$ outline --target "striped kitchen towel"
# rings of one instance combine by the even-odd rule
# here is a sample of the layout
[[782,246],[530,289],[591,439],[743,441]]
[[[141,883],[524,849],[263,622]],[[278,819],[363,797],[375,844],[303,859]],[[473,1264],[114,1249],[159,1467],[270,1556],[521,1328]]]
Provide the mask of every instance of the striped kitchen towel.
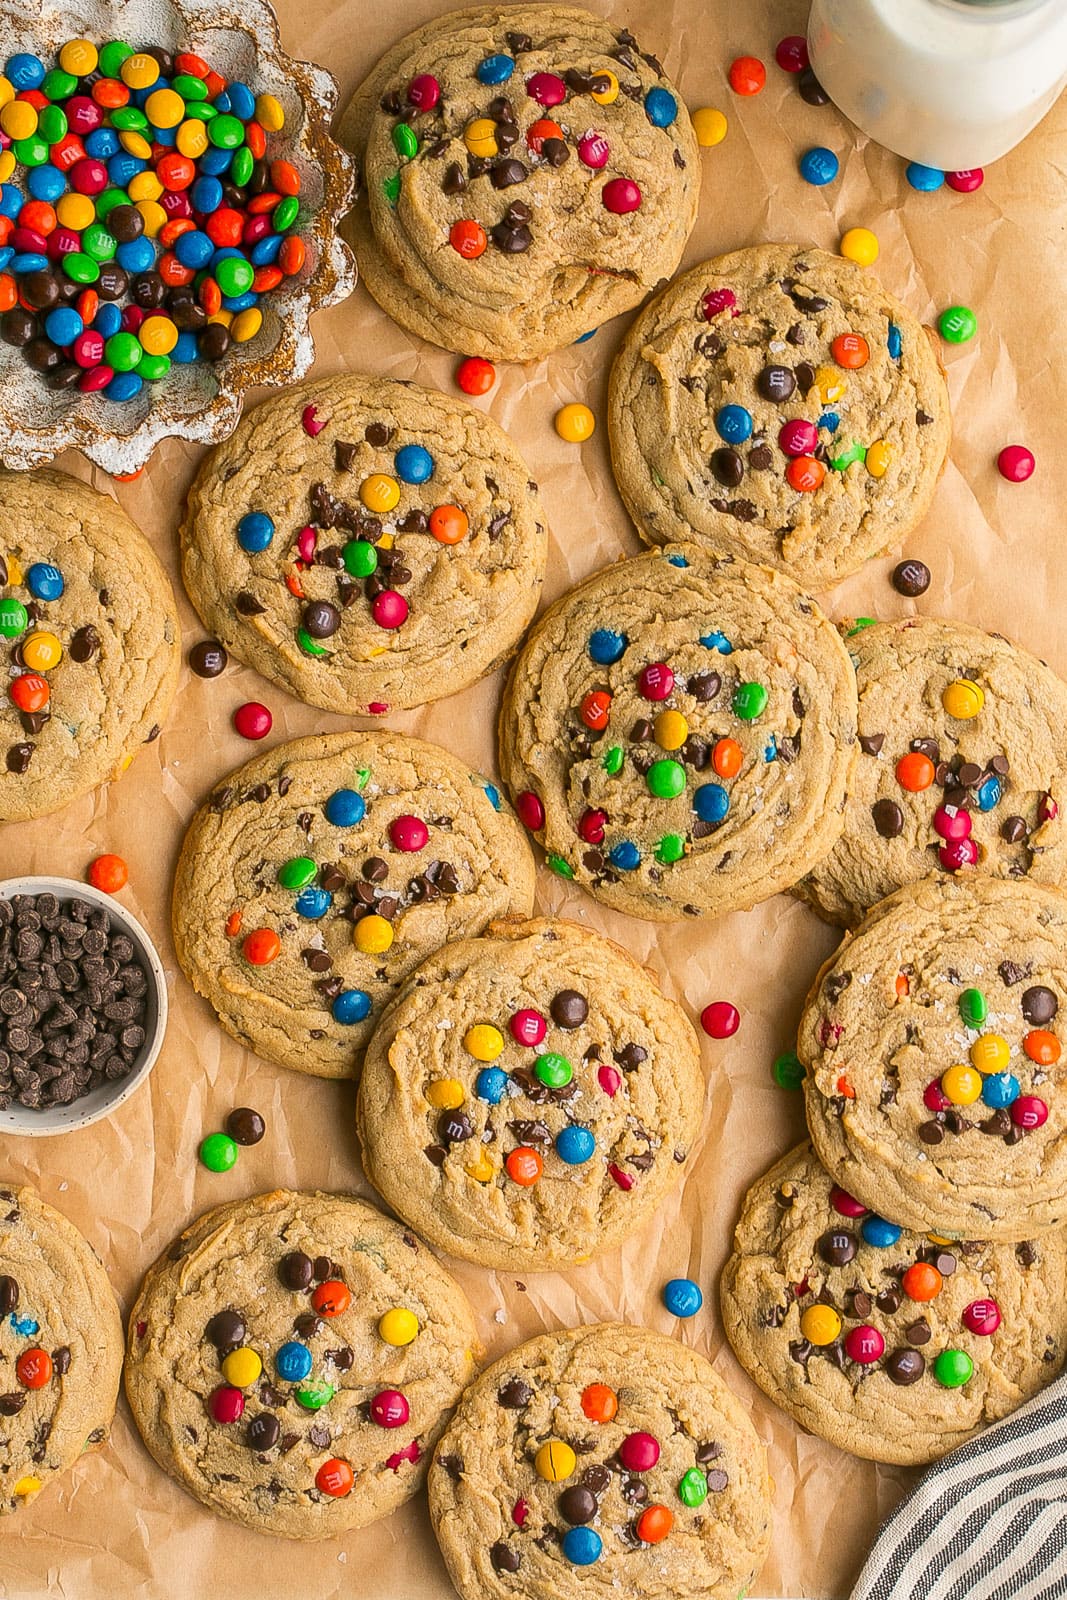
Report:
[[1004,1421],[986,1430],[933,1465],[882,1527],[850,1600],[1063,1600],[1067,1595],[1067,1377],[1062,1377]]

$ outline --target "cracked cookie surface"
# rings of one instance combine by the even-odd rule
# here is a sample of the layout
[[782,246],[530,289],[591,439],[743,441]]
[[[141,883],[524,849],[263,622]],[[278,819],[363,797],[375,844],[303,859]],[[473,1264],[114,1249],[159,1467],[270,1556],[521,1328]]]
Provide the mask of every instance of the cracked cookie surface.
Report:
[[944,1245],[923,1234],[895,1231],[835,1186],[807,1144],[790,1152],[752,1186],[745,1199],[720,1289],[723,1323],[736,1356],[755,1382],[807,1430],[854,1454],[885,1462],[921,1465],[953,1450],[981,1427],[1005,1416],[1053,1379],[1067,1355],[1067,1310],[1060,1290],[1067,1267],[1067,1238],[1061,1230],[1016,1245],[971,1241]]
[[681,1594],[707,1600],[737,1600],[758,1572],[770,1540],[770,1482],[763,1448],[744,1409],[702,1355],[672,1339],[639,1327],[605,1324],[541,1335],[518,1347],[485,1371],[467,1391],[437,1448],[429,1475],[430,1514],[451,1578],[463,1600],[500,1600],[520,1593],[534,1600],[578,1600],[584,1596],[633,1596],[635,1600],[664,1600]]
[[583,10],[561,6],[473,7],[431,21],[395,44],[365,81],[340,121],[339,135],[362,163],[363,194],[349,220],[362,279],[385,310],[405,328],[449,349],[499,359],[530,360],[574,341],[635,304],[676,269],[696,216],[700,177],[698,147],[684,103],[653,55],[643,52],[632,35]]
[[704,263],[676,280],[637,317],[613,366],[609,394],[609,423],[614,471],[623,498],[645,542],[660,544],[690,537],[711,548],[778,567],[812,590],[822,590],[905,538],[926,513],[946,456],[951,426],[946,384],[927,329],[868,272],[825,252],[782,244],[742,250]]
[[312,736],[275,747],[222,780],[186,833],[176,873],[172,922],[178,958],[191,983],[213,1005],[224,1028],[259,1054],[300,1071],[333,1078],[357,1077],[359,1060],[383,1006],[415,966],[451,938],[479,935],[493,918],[532,910],[535,867],[520,827],[494,785],[436,746],[399,734],[371,732]]
[[680,1178],[700,1120],[704,1085],[696,1036],[685,1015],[619,946],[571,923],[542,920],[493,924],[483,938],[449,944],[416,970],[383,1016],[366,1053],[357,1108],[365,1171],[390,1206],[434,1245],[482,1265],[542,1271],[579,1263],[638,1228]]
[[366,1204],[347,1196],[278,1191],[215,1208],[189,1227],[149,1271],[130,1317],[125,1389],[143,1440],[159,1465],[212,1511],[263,1532],[299,1539],[327,1538],[389,1514],[418,1490],[445,1418],[473,1373],[476,1347],[472,1313],[461,1290],[413,1235]]

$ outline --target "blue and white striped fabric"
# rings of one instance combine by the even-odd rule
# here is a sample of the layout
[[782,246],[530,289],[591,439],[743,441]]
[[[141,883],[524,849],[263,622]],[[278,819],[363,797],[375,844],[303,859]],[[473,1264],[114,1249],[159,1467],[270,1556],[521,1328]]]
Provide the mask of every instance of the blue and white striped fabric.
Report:
[[1063,1600],[1067,1595],[1067,1377],[1063,1377],[1000,1424],[992,1426],[933,1466],[884,1524],[850,1600]]

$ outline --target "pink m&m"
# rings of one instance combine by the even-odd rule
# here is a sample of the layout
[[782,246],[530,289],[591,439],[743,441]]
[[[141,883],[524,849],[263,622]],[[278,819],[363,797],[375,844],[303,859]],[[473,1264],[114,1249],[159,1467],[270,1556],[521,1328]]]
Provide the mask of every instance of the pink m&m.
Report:
[[603,842],[605,827],[609,819],[607,812],[601,809],[587,809],[580,818],[577,828],[579,836],[584,842],[592,844],[599,844]]
[[834,1185],[831,1190],[830,1199],[835,1210],[841,1215],[852,1218],[863,1216],[867,1213],[868,1208],[838,1186]]
[[1049,1112],[1046,1102],[1037,1096],[1029,1095],[1021,1095],[1011,1104],[1010,1113],[1014,1125],[1031,1132],[1042,1126],[1047,1120]]
[[318,534],[316,529],[308,524],[300,529],[297,538],[297,547],[299,556],[302,561],[309,563],[313,560],[317,544]]
[[702,298],[701,305],[701,313],[705,320],[710,321],[716,316],[728,311],[737,316],[737,299],[734,290],[727,288],[708,291]]
[[526,93],[542,107],[551,107],[562,103],[566,97],[566,86],[563,80],[554,74],[540,72],[531,76],[526,83]]
[[78,366],[89,369],[99,365],[102,360],[104,352],[104,339],[100,333],[92,329],[85,329],[75,340],[73,346],[74,360]]
[[233,725],[237,733],[243,738],[254,741],[262,739],[269,734],[273,721],[271,711],[260,702],[247,702],[238,707],[233,716]]
[[642,193],[637,183],[632,180],[622,177],[609,180],[601,192],[602,203],[607,211],[613,214],[626,214],[638,210],[642,201]]
[[315,437],[326,427],[328,419],[318,417],[317,407],[313,404],[309,404],[302,410],[302,426],[306,434],[310,437]]
[[421,851],[427,844],[429,836],[427,825],[419,818],[412,815],[401,815],[390,824],[389,832],[390,840],[396,849],[411,853]]
[[951,1109],[952,1103],[942,1089],[939,1080],[934,1080],[924,1090],[923,1099],[925,1107],[932,1112],[946,1112]]
[[394,1389],[388,1389],[379,1392],[371,1399],[369,1407],[371,1420],[380,1426],[387,1428],[402,1427],[409,1420],[410,1408],[405,1396],[399,1391]]
[[408,601],[396,590],[383,589],[373,600],[371,608],[373,619],[382,629],[393,630],[399,628],[406,621],[409,611]]
[[212,1416],[216,1422],[225,1425],[233,1424],[241,1418],[245,1407],[244,1395],[240,1390],[232,1387],[223,1386],[216,1389],[210,1396],[209,1405]]
[[740,1016],[736,1007],[729,1002],[719,1001],[710,1004],[703,1009],[700,1019],[702,1028],[711,1038],[720,1039],[731,1037],[737,1031],[740,1021]]
[[957,192],[968,193],[976,191],[984,183],[984,169],[980,168],[951,171],[945,172],[945,181],[950,188]]
[[787,73],[796,74],[805,70],[810,64],[806,37],[799,35],[783,37],[775,48],[775,59],[778,66]]
[[949,841],[955,841],[969,838],[972,828],[971,815],[964,809],[951,806],[939,806],[934,812],[932,823],[934,831],[942,838]]
[[1035,468],[1035,459],[1033,453],[1023,445],[1011,445],[1003,448],[997,456],[997,465],[1000,473],[1008,482],[1021,483],[1029,479]]
[[655,1437],[646,1432],[637,1432],[626,1437],[619,1446],[618,1454],[623,1467],[629,1472],[642,1472],[651,1470],[659,1460],[660,1446]]
[[542,1042],[547,1030],[546,1020],[539,1012],[531,1008],[523,1008],[514,1014],[509,1022],[509,1030],[516,1042],[525,1047],[532,1048]]
[[845,1351],[848,1358],[859,1364],[870,1364],[880,1359],[885,1349],[885,1340],[881,1333],[871,1325],[861,1325],[850,1330],[845,1340]]
[[966,1329],[974,1335],[991,1336],[1001,1324],[1001,1314],[997,1301],[990,1299],[979,1299],[965,1307],[962,1314],[962,1320]]
[[419,74],[412,79],[408,85],[406,93],[408,102],[420,111],[429,111],[436,106],[440,98],[440,85],[435,76],[428,74]]
[[598,1085],[604,1093],[613,1098],[618,1091],[622,1084],[622,1075],[616,1067],[606,1063],[599,1066],[597,1074]]
[[516,799],[516,809],[520,820],[527,829],[533,832],[539,831],[545,824],[545,812],[543,804],[537,794],[532,791],[524,791]]
[[945,842],[939,849],[938,854],[941,866],[947,871],[956,871],[976,864],[978,860],[978,846],[972,838],[957,838]]
[[74,163],[70,170],[69,179],[71,186],[78,192],[87,196],[94,196],[101,193],[108,185],[108,172],[103,162],[94,158],[86,157]]
[[793,419],[784,424],[778,433],[778,443],[783,452],[790,457],[795,457],[813,454],[819,443],[818,432],[814,424],[804,419]]
[[588,132],[580,140],[578,146],[578,155],[583,164],[592,170],[600,170],[606,165],[610,155],[610,147],[605,137],[599,133]]
[[671,668],[663,663],[654,663],[645,667],[639,675],[637,683],[638,690],[644,698],[656,702],[666,700],[673,691],[675,684],[675,677]]

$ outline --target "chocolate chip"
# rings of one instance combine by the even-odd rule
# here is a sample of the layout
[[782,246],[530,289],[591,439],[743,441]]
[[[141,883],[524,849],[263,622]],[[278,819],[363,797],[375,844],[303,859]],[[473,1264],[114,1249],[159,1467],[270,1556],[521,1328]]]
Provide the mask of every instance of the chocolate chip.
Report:
[[14,1312],[19,1303],[20,1293],[19,1284],[12,1275],[0,1275],[0,1317],[5,1317]]
[[491,168],[490,175],[491,184],[495,189],[502,190],[525,182],[528,176],[527,169],[522,162],[514,158],[510,158],[498,162]]
[[1010,844],[1017,844],[1023,842],[1029,835],[1029,829],[1025,820],[1016,814],[1005,819],[1001,826],[1001,837]]
[[966,789],[972,788],[978,785],[983,777],[983,769],[974,762],[967,762],[960,765],[957,774],[958,783]]
[[871,1314],[872,1302],[870,1295],[864,1291],[854,1288],[847,1291],[847,1297],[848,1308],[851,1315],[858,1318],[865,1318]]
[[815,106],[822,106],[829,103],[830,98],[816,77],[812,69],[808,67],[800,73],[797,82],[799,93],[806,103]]
[[944,1137],[944,1127],[935,1120],[928,1120],[919,1125],[918,1136],[924,1144],[932,1146],[940,1144]]
[[391,442],[396,429],[380,421],[373,421],[365,427],[364,435],[366,442],[375,448],[383,448]]
[[21,1391],[0,1395],[0,1416],[9,1417],[17,1415],[23,1408],[29,1396],[26,1391]]
[[919,1318],[910,1324],[905,1331],[905,1335],[910,1345],[915,1346],[922,1346],[929,1342],[931,1335],[931,1329],[925,1318]]
[[897,837],[903,832],[904,820],[902,809],[897,803],[887,798],[876,801],[870,810],[877,833],[883,838],[890,839]]
[[36,747],[32,744],[23,742],[9,747],[6,754],[6,767],[8,771],[16,775],[26,774]]
[[916,424],[919,426],[924,426],[932,424],[934,420],[933,416],[926,412],[922,408],[916,410]]
[[230,1112],[226,1120],[226,1131],[235,1142],[243,1146],[255,1145],[263,1139],[267,1126],[261,1114],[249,1107],[239,1107]]
[[1030,976],[1032,968],[1030,963],[1021,964],[1011,960],[1005,960],[999,964],[997,969],[1002,981],[1006,987],[1011,987],[1023,981]]
[[302,1251],[292,1251],[283,1256],[279,1264],[279,1275],[283,1283],[289,1288],[296,1291],[303,1291],[309,1288],[313,1279],[313,1264],[311,1259]]
[[371,857],[363,863],[361,870],[363,876],[369,883],[376,884],[383,882],[388,876],[388,865],[383,859],[376,857]]
[[720,691],[722,679],[719,673],[712,671],[697,674],[687,679],[686,686],[687,691],[698,702],[708,702],[714,699]]
[[257,600],[255,596],[246,591],[240,591],[235,598],[235,608],[239,614],[247,617],[264,614],[266,607]]
[[864,754],[874,757],[878,756],[883,748],[885,737],[884,732],[872,735],[860,735],[858,740],[860,747]]
[[740,484],[744,476],[744,464],[738,452],[728,447],[720,447],[713,452],[710,459],[710,468],[716,480],[726,488],[735,488]]
[[857,1252],[857,1242],[854,1235],[848,1230],[835,1228],[824,1233],[817,1241],[816,1248],[821,1259],[828,1264],[834,1266],[844,1266],[854,1258]]
[[87,662],[100,650],[100,636],[96,628],[89,624],[76,630],[71,637],[68,652],[71,659],[80,664]]
[[215,1314],[206,1325],[205,1336],[222,1357],[243,1344],[247,1332],[245,1321],[241,1314],[231,1309],[226,1309]]
[[925,1360],[917,1350],[901,1348],[894,1351],[886,1360],[885,1369],[890,1380],[897,1386],[908,1386],[919,1380],[925,1370]]
[[1024,1019],[1036,1027],[1044,1027],[1056,1017],[1058,1010],[1058,998],[1052,990],[1042,985],[1035,985],[1024,991],[1020,1003]]
[[588,1003],[585,997],[575,990],[560,990],[554,997],[550,1006],[550,1013],[559,1028],[569,1031],[576,1029],[584,1023],[588,1015]]
[[759,444],[750,449],[748,457],[748,464],[751,469],[757,471],[767,471],[773,466],[773,455],[769,446],[765,444]]
[[875,1301],[878,1308],[887,1314],[892,1315],[899,1309],[902,1302],[901,1292],[894,1288],[881,1291],[877,1296]]
[[532,1398],[533,1392],[531,1386],[522,1379],[517,1377],[508,1380],[498,1391],[498,1402],[503,1408],[516,1410],[524,1408]]
[[793,370],[786,366],[770,364],[764,367],[760,372],[756,380],[756,387],[761,396],[774,403],[780,403],[789,399],[796,389],[797,381]]
[[806,395],[815,385],[816,376],[814,367],[809,362],[800,362],[795,369],[797,383],[802,395]]
[[443,1167],[447,1154],[446,1150],[442,1145],[433,1144],[425,1147],[423,1152],[432,1165],[438,1168]]
[[602,1464],[594,1464],[584,1470],[580,1481],[583,1488],[587,1489],[594,1495],[600,1496],[610,1487],[612,1476],[610,1469]]
[[211,639],[199,642],[190,648],[187,659],[191,670],[198,676],[205,679],[212,679],[221,675],[228,663],[227,651],[219,641]]

